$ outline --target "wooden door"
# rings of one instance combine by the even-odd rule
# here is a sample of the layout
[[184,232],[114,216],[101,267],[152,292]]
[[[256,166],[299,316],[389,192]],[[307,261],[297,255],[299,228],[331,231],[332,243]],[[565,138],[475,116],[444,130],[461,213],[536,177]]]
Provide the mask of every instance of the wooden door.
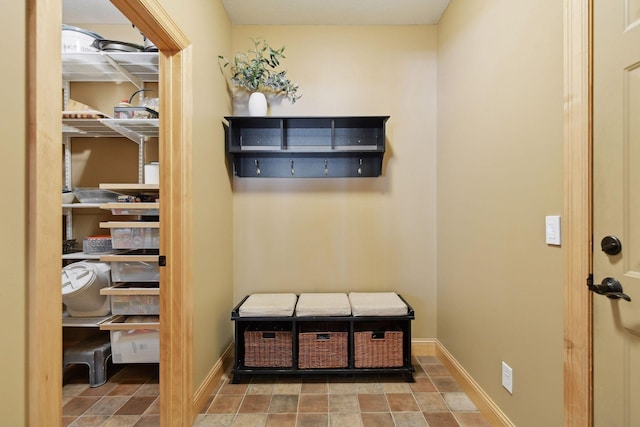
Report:
[[[594,426],[640,426],[640,0],[594,0],[594,17],[593,160],[593,273],[594,289],[607,295],[593,295],[593,384]],[[618,285],[613,279],[619,282],[621,290],[615,289]]]

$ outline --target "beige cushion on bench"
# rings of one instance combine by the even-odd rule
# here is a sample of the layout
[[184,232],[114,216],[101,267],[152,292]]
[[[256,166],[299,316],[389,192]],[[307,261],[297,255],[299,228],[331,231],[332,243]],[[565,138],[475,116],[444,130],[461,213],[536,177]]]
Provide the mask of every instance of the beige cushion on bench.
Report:
[[251,294],[239,308],[239,317],[267,317],[292,316],[295,308],[297,298],[294,293],[259,293],[255,294]]
[[390,292],[372,292],[368,293],[358,292],[350,292],[349,299],[353,316],[402,316],[408,314],[408,307],[396,293]]
[[345,293],[300,293],[296,307],[296,315],[300,317],[321,316],[351,316],[351,308],[348,297]]

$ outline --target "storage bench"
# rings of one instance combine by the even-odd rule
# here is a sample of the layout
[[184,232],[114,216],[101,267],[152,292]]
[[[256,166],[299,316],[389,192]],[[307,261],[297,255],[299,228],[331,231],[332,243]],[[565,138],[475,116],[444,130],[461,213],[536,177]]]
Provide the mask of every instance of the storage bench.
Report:
[[[413,368],[411,362],[411,322],[414,318],[414,310],[401,296],[394,293],[368,293],[336,294],[303,294],[299,296],[292,294],[253,294],[245,297],[231,312],[231,319],[234,323],[235,355],[232,372],[234,384],[239,382],[243,375],[278,374],[324,374],[397,373],[405,375],[407,381],[413,381]],[[378,304],[385,299],[392,302],[386,309]],[[260,308],[260,303],[266,301],[266,305]],[[348,301],[348,308],[343,302]]]

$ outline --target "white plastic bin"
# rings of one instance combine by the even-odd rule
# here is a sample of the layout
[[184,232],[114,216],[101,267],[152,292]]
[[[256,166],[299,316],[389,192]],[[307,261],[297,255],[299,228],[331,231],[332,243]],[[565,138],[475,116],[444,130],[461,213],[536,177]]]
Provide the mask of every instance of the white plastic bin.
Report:
[[109,296],[104,296],[99,293],[102,288],[110,286],[110,265],[107,263],[85,261],[73,263],[67,266],[62,269],[62,289],[63,301],[70,316],[75,317],[95,317],[104,316],[110,313],[110,305]]

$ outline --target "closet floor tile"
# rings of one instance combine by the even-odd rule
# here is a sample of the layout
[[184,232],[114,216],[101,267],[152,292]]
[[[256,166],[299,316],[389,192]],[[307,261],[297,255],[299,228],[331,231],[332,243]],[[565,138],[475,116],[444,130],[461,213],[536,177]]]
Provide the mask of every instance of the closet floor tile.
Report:
[[[403,375],[300,376],[296,375],[268,376],[244,376],[239,384],[232,384],[230,371],[225,372],[194,422],[193,427],[346,427],[486,427],[490,425],[437,357],[433,356],[419,356],[411,359],[416,370],[413,383],[406,382]],[[110,366],[108,382],[100,387],[89,388],[87,371],[82,369],[65,370],[63,393],[62,426],[140,427],[159,426],[160,402],[158,364]]]

